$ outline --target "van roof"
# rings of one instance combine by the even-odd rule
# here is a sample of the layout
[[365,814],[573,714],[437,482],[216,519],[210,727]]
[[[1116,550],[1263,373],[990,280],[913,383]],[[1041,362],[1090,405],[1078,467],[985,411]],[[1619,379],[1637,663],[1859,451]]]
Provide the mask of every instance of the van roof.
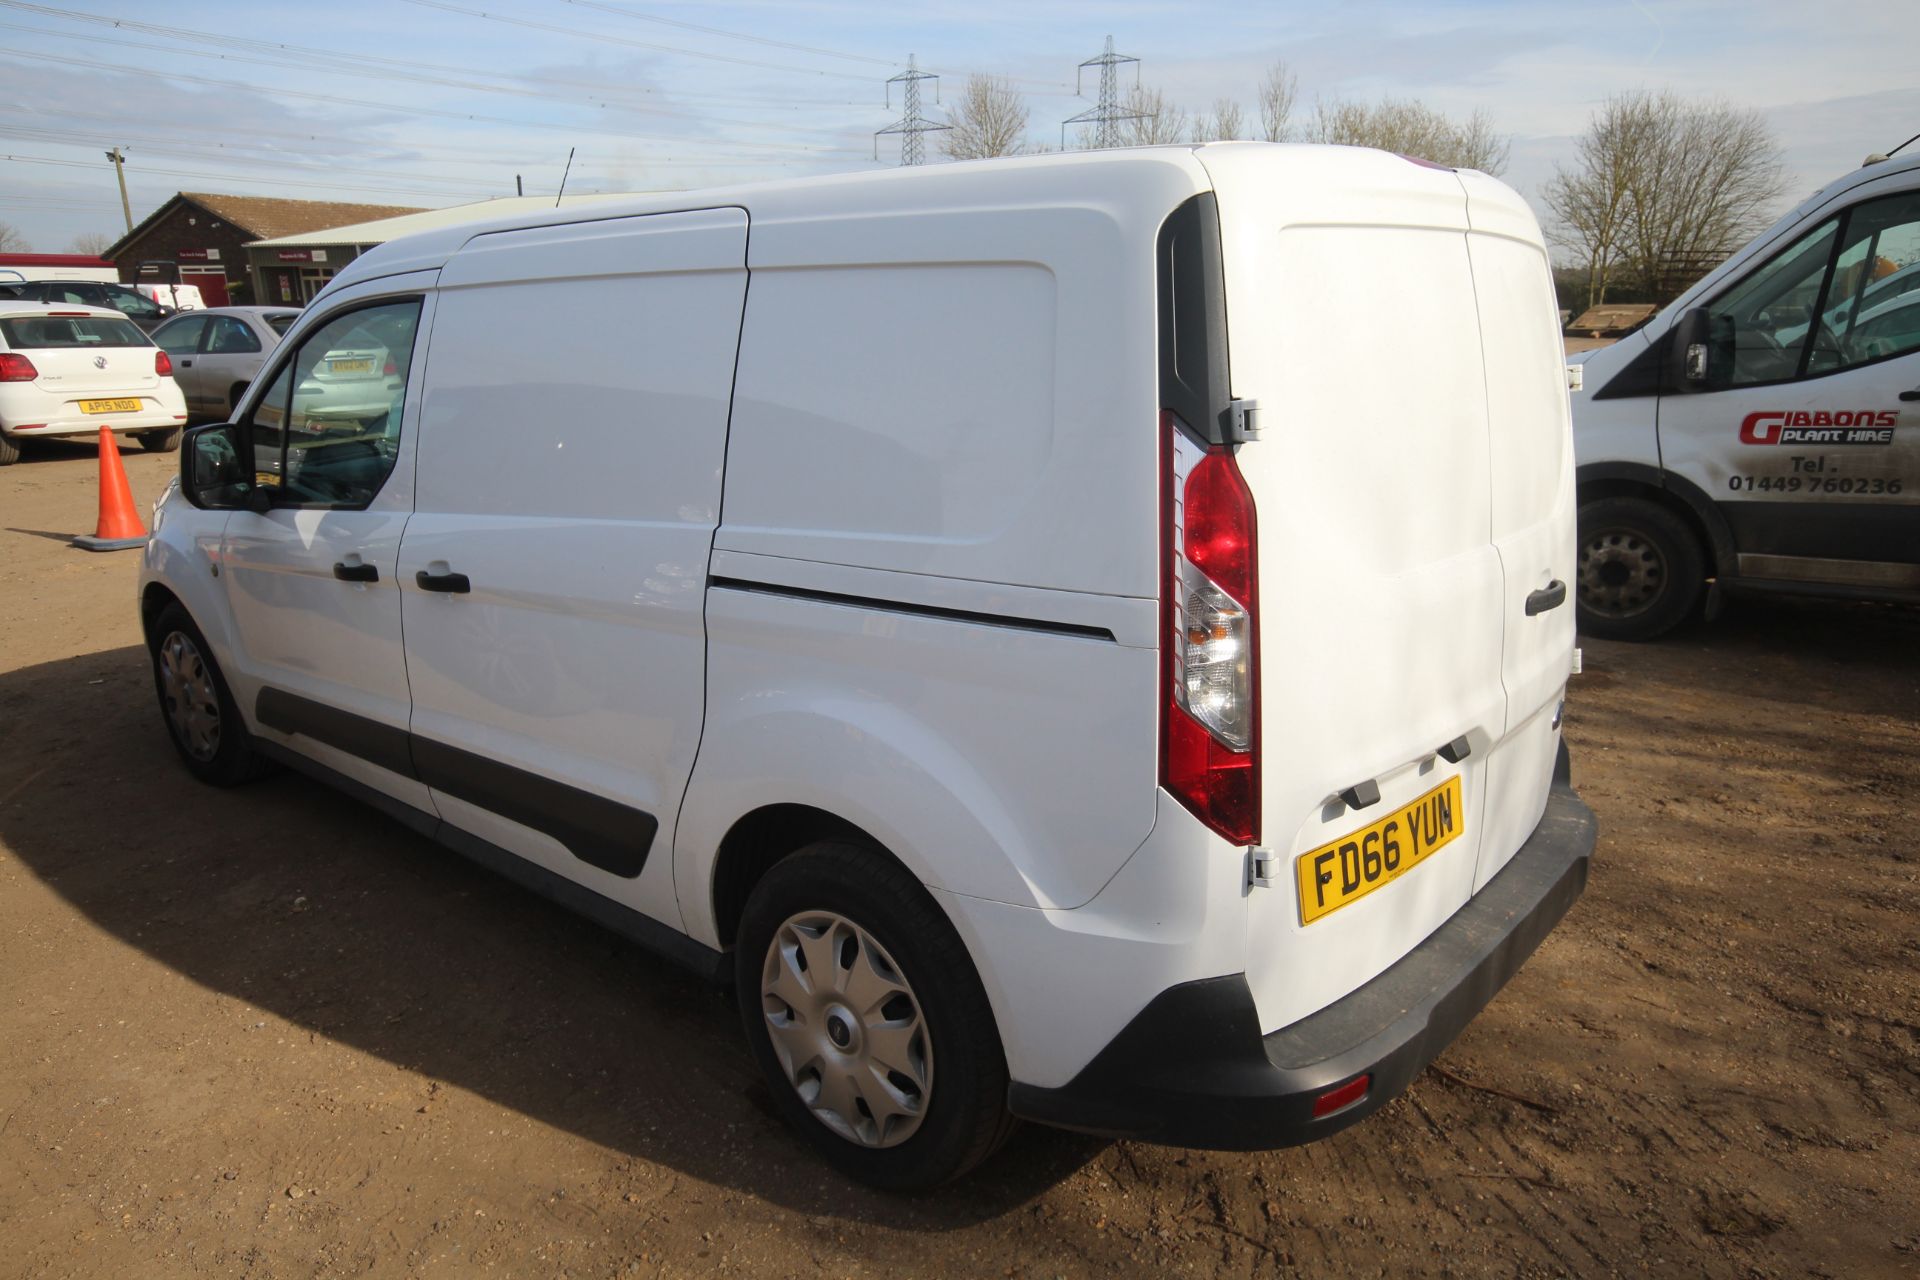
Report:
[[1191,194],[1213,187],[1194,153],[1205,148],[1255,148],[1312,157],[1321,176],[1329,163],[1375,172],[1388,154],[1363,148],[1297,144],[1230,142],[1069,152],[839,174],[673,192],[646,193],[459,224],[396,238],[358,257],[340,273],[328,291],[377,277],[438,268],[475,236],[502,231],[575,224],[636,215],[724,207],[743,208],[755,224],[836,218],[845,215],[1004,207],[1011,201],[1052,198],[1067,203],[1101,204],[1130,198],[1159,199],[1171,182]]

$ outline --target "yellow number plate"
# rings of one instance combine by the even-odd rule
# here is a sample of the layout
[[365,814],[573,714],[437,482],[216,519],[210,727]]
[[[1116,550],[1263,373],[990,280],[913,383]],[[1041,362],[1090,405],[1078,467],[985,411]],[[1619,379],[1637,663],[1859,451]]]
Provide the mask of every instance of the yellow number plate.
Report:
[[136,398],[85,400],[79,402],[80,410],[86,414],[99,414],[140,411],[142,404],[141,400]]
[[344,360],[329,360],[330,373],[364,373],[372,370],[372,359],[346,359]]
[[1464,828],[1461,781],[1457,775],[1365,828],[1299,856],[1296,871],[1303,925],[1309,924],[1361,898],[1402,875],[1453,840]]

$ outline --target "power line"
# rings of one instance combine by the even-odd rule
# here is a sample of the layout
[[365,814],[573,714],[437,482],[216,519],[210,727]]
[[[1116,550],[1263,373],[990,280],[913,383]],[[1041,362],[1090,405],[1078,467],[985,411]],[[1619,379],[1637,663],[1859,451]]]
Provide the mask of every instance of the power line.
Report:
[[900,164],[905,167],[924,163],[924,146],[922,136],[925,132],[949,130],[951,125],[927,119],[921,112],[920,85],[922,81],[937,80],[938,76],[917,69],[915,58],[910,54],[908,70],[887,79],[887,102],[890,107],[891,86],[899,82],[903,87],[903,117],[891,125],[876,132],[874,136],[875,156],[877,160],[878,139],[883,135],[898,134],[902,136]]
[[1136,65],[1136,89],[1138,85],[1138,58],[1114,53],[1113,36],[1107,35],[1103,54],[1080,63],[1076,79],[1077,91],[1080,76],[1088,66],[1096,66],[1100,68],[1099,96],[1095,107],[1072,116],[1062,122],[1062,146],[1064,150],[1067,125],[1091,123],[1094,127],[1093,147],[1103,149],[1121,146],[1120,126],[1122,122],[1144,118],[1144,113],[1121,107],[1119,103],[1117,70],[1120,65],[1130,63]]

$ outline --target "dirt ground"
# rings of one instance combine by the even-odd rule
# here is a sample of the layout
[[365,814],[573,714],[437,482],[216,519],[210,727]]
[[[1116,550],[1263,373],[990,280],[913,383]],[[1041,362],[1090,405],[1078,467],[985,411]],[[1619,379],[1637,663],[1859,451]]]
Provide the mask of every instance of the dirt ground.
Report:
[[[1241,1156],[1108,1143],[1031,1129],[963,1186],[912,1200],[873,1195],[827,1174],[772,1116],[724,997],[363,808],[290,775],[230,793],[193,786],[173,758],[156,711],[132,604],[136,553],[87,555],[64,541],[93,524],[94,462],[88,446],[48,447],[0,473],[0,1222],[0,1276],[522,1275],[1075,1276],[1094,1274],[1908,1276],[1920,1274],[1920,973],[1914,826],[1920,807],[1920,612],[1827,604],[1744,605],[1657,646],[1587,645],[1568,713],[1577,783],[1603,824],[1590,890],[1512,984],[1406,1095],[1366,1123],[1310,1148]],[[141,503],[160,492],[173,458],[127,453]]]

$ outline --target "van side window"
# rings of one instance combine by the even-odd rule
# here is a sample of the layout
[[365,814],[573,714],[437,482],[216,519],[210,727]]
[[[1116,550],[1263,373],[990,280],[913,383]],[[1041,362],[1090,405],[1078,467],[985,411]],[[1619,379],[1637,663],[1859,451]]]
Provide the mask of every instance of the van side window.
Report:
[[1840,250],[1808,364],[1809,372],[1818,373],[1851,367],[1920,349],[1920,191],[1860,204],[1848,214]]
[[391,472],[398,450],[407,382],[422,303],[412,299],[347,312],[313,331],[280,368],[270,388],[255,407],[250,421],[257,484],[281,488],[280,505],[354,509],[368,505]]

